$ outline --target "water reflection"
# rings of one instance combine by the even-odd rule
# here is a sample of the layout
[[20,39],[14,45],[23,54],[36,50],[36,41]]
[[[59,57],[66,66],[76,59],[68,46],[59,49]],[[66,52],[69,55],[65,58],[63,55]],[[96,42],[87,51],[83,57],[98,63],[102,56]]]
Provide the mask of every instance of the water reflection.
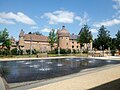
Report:
[[18,61],[7,61],[3,63],[4,62],[0,62],[0,66],[3,66],[9,68],[10,72],[6,77],[7,82],[11,83],[22,82],[34,80],[46,79],[56,77],[70,74],[80,72],[82,70],[86,70],[92,68],[103,66],[109,64],[116,64],[120,63],[120,61],[116,61],[108,60],[109,61],[103,60],[88,59],[82,58],[68,58],[66,59],[57,59],[35,60]]
[[56,65],[59,67],[63,66],[63,64],[59,63]]

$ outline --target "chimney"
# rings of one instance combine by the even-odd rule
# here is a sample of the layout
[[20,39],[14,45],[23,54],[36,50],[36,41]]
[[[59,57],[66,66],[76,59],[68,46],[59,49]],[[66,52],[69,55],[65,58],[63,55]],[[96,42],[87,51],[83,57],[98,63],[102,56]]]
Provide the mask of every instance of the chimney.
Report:
[[65,25],[64,26],[63,24],[62,29],[65,29]]

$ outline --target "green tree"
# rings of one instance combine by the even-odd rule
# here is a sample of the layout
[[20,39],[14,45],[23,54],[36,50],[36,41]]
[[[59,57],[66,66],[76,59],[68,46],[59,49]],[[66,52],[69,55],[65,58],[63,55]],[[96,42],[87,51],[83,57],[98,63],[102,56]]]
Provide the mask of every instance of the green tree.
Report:
[[9,35],[6,28],[2,31],[0,31],[0,43],[1,43],[5,42],[8,38]]
[[101,49],[98,47],[102,47],[102,49],[108,49],[109,46],[110,48],[110,39],[111,41],[110,35],[110,31],[107,30],[104,26],[103,24],[98,31],[98,33],[97,37],[94,41],[94,43],[98,44],[97,45],[97,49]]
[[12,40],[8,39],[3,43],[3,47],[4,46],[9,50],[10,50],[11,42],[11,41]]
[[40,35],[41,35],[43,34],[38,31],[34,32],[33,33],[33,34]]
[[[10,41],[9,37],[9,33],[8,33],[6,28],[2,31],[0,31],[0,45],[1,45],[3,50],[5,50],[3,52],[5,53],[2,53],[6,55],[10,54],[11,39]],[[4,47],[5,47],[6,48],[4,48]]]
[[93,47],[99,50],[99,46],[100,47],[98,39],[97,38],[93,40]]
[[0,42],[2,46],[3,47],[7,47],[5,48],[10,49],[11,44],[11,40],[9,38],[9,33],[8,33],[6,28],[2,31],[0,31]]
[[82,47],[84,43],[90,43],[92,39],[92,35],[90,29],[89,31],[89,26],[88,25],[84,25],[81,29],[81,31],[79,33],[79,37],[77,41],[81,44]]
[[11,54],[14,55],[18,55],[18,51],[17,48],[15,48],[11,50]]
[[54,44],[57,40],[57,36],[54,29],[52,29],[49,33],[48,40],[51,47],[51,51],[53,49],[54,45]]
[[116,47],[120,52],[120,31],[119,29],[116,35]]

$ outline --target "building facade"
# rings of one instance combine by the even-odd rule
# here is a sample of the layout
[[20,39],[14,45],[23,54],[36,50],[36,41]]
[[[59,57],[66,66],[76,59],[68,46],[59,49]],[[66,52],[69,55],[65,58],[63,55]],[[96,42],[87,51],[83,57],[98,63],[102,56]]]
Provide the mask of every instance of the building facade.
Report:
[[73,35],[75,34],[70,35],[69,31],[64,27],[66,26],[62,26],[62,29],[57,31],[58,39],[58,47],[64,49],[71,49],[71,51],[76,50],[76,51],[80,51],[80,43],[77,42],[78,35]]
[[29,50],[33,50],[34,49],[40,52],[44,52],[52,50],[51,49],[48,41],[48,37],[47,36],[32,34],[25,34],[23,30],[22,29],[19,35],[19,48],[24,51]]
[[[51,49],[51,47],[48,40],[48,36],[41,35],[31,34],[25,34],[23,30],[21,30],[19,36],[19,42],[18,40],[16,47],[17,45],[17,49],[18,48],[24,51],[25,52],[27,50],[32,50],[34,49],[40,52],[44,52],[52,50]],[[74,34],[70,34],[69,31],[64,27],[66,26],[62,26],[62,29],[61,30],[57,30],[58,43],[55,43],[53,48],[56,49],[54,48],[69,49],[72,51],[74,50],[79,51],[89,48],[87,49],[92,50],[92,42],[88,44],[84,44],[84,47],[81,47],[79,42],[77,42],[77,40],[79,36]],[[14,44],[14,41],[16,40],[12,39],[12,43]],[[14,46],[15,48],[15,45],[13,45]]]

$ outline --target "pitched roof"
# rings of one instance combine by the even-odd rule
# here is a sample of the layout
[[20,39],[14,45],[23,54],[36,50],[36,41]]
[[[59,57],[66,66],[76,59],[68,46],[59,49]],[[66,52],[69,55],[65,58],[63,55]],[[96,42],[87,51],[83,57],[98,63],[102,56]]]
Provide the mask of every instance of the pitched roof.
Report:
[[78,35],[72,35],[74,34],[70,35],[70,39],[76,40],[78,37]]
[[48,37],[46,36],[33,34],[25,34],[24,40],[27,41],[35,41],[44,42],[48,42]]

